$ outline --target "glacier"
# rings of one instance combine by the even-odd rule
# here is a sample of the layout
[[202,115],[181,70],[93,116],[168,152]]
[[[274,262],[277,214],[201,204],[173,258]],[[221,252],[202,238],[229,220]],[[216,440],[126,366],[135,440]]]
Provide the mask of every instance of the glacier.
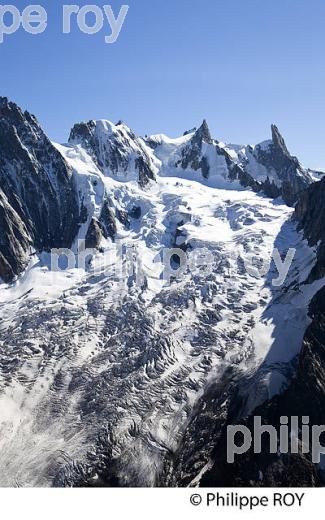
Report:
[[[79,241],[86,240],[91,226],[96,230],[95,251],[85,269],[80,267],[52,272],[50,251],[32,247],[23,272],[9,283],[2,280],[0,297],[0,485],[36,487],[59,486],[167,486],[166,462],[178,448],[185,430],[195,415],[197,403],[212,382],[225,386],[230,377],[235,382],[244,401],[240,414],[245,417],[265,401],[284,391],[293,375],[305,332],[311,321],[308,313],[309,303],[324,284],[323,280],[308,281],[308,276],[316,262],[317,248],[310,246],[292,218],[294,209],[283,201],[279,191],[274,199],[255,186],[272,178],[277,189],[288,180],[279,169],[267,170],[279,134],[260,146],[259,150],[228,145],[212,140],[206,123],[176,140],[161,134],[139,139],[122,121],[115,125],[103,120],[75,125],[67,145],[52,144],[69,170],[85,218],[80,222],[70,249],[76,253]],[[161,275],[163,268],[162,249],[177,247],[190,254],[203,248],[209,252],[209,265],[199,264],[166,284]],[[285,282],[278,288],[271,282],[279,276],[274,261],[263,274],[248,267],[271,257],[275,247],[284,258],[290,247],[296,252]],[[306,182],[311,184],[315,179],[294,160],[295,188]],[[101,233],[107,224],[102,217],[105,203],[114,222],[112,233]],[[192,485],[197,485],[205,471],[206,461],[198,465]],[[284,149],[278,162],[289,160]],[[242,181],[248,177],[254,181],[253,186]],[[116,267],[120,262],[122,275],[118,276]]]

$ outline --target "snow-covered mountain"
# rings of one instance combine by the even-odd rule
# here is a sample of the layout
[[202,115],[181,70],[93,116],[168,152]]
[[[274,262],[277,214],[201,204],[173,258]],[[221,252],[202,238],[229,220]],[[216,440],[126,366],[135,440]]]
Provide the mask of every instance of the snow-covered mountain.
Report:
[[206,120],[199,129],[188,132],[181,139],[170,139],[163,135],[152,136],[146,140],[148,144],[154,151],[155,156],[161,161],[160,174],[185,177],[194,180],[199,180],[210,186],[221,188],[236,189],[240,186],[246,188],[250,187],[256,192],[263,192],[273,198],[282,197],[284,201],[291,205],[295,203],[299,194],[318,178],[317,172],[306,170],[301,166],[297,158],[291,156],[280,133],[276,126],[272,125],[272,140],[266,141],[253,147],[249,146],[227,145],[212,138]]
[[[317,174],[305,169],[289,153],[276,127],[272,127],[272,139],[254,147],[227,145],[212,138],[206,122],[175,140],[161,134],[140,139],[122,121],[115,125],[104,120],[75,124],[67,145],[53,144],[47,139],[35,118],[4,98],[0,98],[0,274],[2,278],[0,300],[0,484],[29,486],[114,485],[200,485],[204,479],[217,481],[213,468],[217,458],[217,445],[228,421],[248,418],[258,406],[265,406],[290,388],[310,318],[308,306],[325,284],[321,270],[312,276],[321,259],[318,247],[319,236],[311,230],[315,220],[312,211]],[[60,270],[53,271],[51,249],[69,248],[74,263],[66,267],[66,253],[61,251]],[[279,267],[290,249],[296,251],[282,284]],[[292,219],[294,203],[299,198],[296,214],[300,227]],[[279,254],[277,265],[271,258],[275,247]],[[79,255],[88,248],[85,261]]]
[[143,188],[150,180],[154,180],[157,172],[157,168],[150,152],[142,139],[137,137],[123,122],[119,122],[117,125],[105,120],[76,124],[73,128],[70,135],[69,143],[73,145],[80,145],[87,151],[94,161],[105,175],[112,175],[122,181],[126,181],[136,179]]

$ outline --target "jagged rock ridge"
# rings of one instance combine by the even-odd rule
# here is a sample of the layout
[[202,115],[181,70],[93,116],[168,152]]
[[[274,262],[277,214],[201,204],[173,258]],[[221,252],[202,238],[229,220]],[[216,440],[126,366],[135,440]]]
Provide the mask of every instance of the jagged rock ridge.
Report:
[[146,139],[147,144],[151,147],[155,155],[161,162],[161,172],[166,175],[181,174],[186,176],[186,172],[198,172],[211,186],[220,187],[228,181],[236,183],[245,188],[249,187],[256,192],[263,192],[268,196],[273,198],[282,197],[288,205],[294,205],[300,193],[314,181],[313,171],[303,169],[297,158],[291,156],[279,131],[276,126],[272,124],[272,140],[264,142],[255,146],[244,146],[228,145],[213,139],[206,120],[205,119],[201,126],[185,133],[183,138],[172,140],[163,135],[152,136]]
[[26,112],[22,112],[14,103],[9,102],[7,98],[0,98],[0,203],[3,216],[0,223],[2,234],[0,252],[1,257],[0,276],[8,281],[21,272],[28,262],[30,249],[45,250],[55,247],[70,247],[78,229],[80,209],[77,195],[70,170],[62,157],[42,131],[35,117]]
[[155,167],[147,151],[143,141],[139,138],[122,122],[114,125],[108,121],[101,120],[76,124],[72,129],[69,139],[69,143],[73,145],[80,145],[85,148],[94,160],[102,172],[116,177],[122,180],[130,178],[134,174],[141,186],[145,187],[148,182],[155,179]]

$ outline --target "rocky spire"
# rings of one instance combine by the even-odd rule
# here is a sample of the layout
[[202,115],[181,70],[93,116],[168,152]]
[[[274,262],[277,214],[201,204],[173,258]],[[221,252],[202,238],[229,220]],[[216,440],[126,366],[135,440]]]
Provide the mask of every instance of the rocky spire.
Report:
[[272,141],[274,146],[281,149],[281,151],[285,154],[290,155],[290,154],[287,148],[285,141],[278,128],[276,125],[272,124],[271,126],[272,134]]
[[204,119],[202,124],[198,129],[195,134],[194,139],[199,140],[208,144],[212,144],[213,142],[208,124],[207,123],[206,119]]

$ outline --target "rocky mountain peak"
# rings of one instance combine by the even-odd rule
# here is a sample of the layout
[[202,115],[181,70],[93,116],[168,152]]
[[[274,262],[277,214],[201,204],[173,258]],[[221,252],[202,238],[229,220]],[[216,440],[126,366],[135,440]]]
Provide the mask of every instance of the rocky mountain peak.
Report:
[[9,107],[9,101],[7,97],[4,97],[0,96],[0,111],[4,110]]
[[104,175],[120,178],[124,180],[129,179],[135,174],[140,185],[145,186],[151,180],[155,180],[155,169],[153,164],[142,139],[138,138],[126,124],[121,121],[116,125],[106,120],[100,120],[75,124],[71,131],[69,139],[69,143],[73,145],[81,145],[87,151]]
[[94,127],[95,129],[95,122],[91,120],[87,122],[83,122],[75,124],[71,130],[69,138],[69,143],[71,143],[88,140],[92,138]]
[[0,120],[4,123],[14,126],[22,125],[25,122],[29,122],[37,125],[37,121],[35,117],[27,112],[28,111],[23,112],[14,102],[9,101],[7,97],[0,97]]
[[207,121],[204,118],[202,125],[197,129],[193,138],[193,140],[198,141],[202,144],[202,142],[204,142],[208,144],[213,144],[213,140],[211,134]]
[[246,148],[245,169],[254,177],[258,176],[263,185],[263,189],[268,196],[275,197],[281,196],[288,205],[295,205],[299,196],[309,185],[313,183],[313,179],[309,172],[302,167],[298,159],[290,154],[286,145],[284,139],[276,125],[271,125],[272,136],[272,140],[262,142],[252,149]]
[[0,109],[1,117],[4,117],[6,114],[6,110],[9,113],[10,110],[14,109],[18,109],[17,105],[12,102],[10,102],[8,98],[0,96]]
[[273,145],[277,148],[278,148],[285,154],[290,155],[289,151],[288,150],[284,139],[278,128],[275,124],[272,124],[271,127],[272,135],[272,139]]
[[40,251],[56,247],[70,247],[78,229],[79,215],[79,203],[71,172],[62,156],[45,135],[35,117],[20,108],[6,98],[0,98],[0,204],[3,215],[0,225],[1,240],[0,245],[0,253],[8,264],[5,269],[0,269],[0,277],[7,280],[20,273],[28,262],[30,247]]

